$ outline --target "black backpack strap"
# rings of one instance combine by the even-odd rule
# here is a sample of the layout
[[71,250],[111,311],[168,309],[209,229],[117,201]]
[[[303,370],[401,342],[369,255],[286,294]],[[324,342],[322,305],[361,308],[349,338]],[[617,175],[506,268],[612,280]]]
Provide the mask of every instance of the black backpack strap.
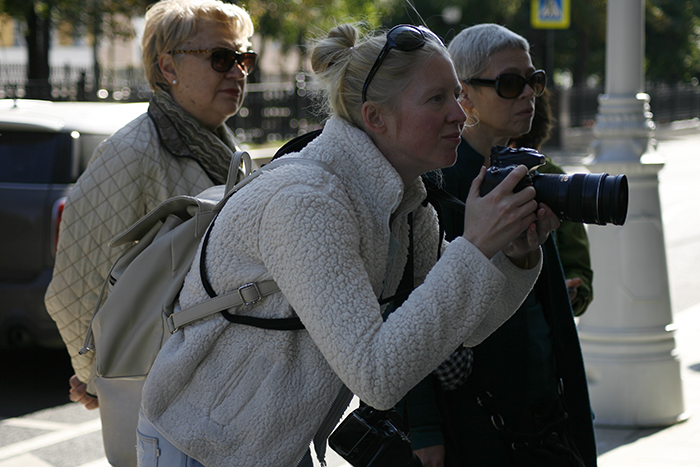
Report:
[[453,195],[437,185],[434,181],[427,177],[423,177],[423,181],[426,188],[427,194],[426,201],[433,205],[439,202],[444,202],[452,209],[457,211],[464,215],[465,203],[457,198]]
[[[263,318],[233,314],[226,310],[219,312],[228,321],[234,323],[247,325],[265,329],[278,330],[301,330],[306,328],[298,317],[284,318]],[[211,231],[214,225],[216,217],[212,221],[203,240],[200,258],[200,277],[203,285],[208,295],[212,298],[216,297],[217,295],[208,279],[206,272],[206,251]]]
[[282,155],[294,152],[298,152],[302,149],[311,141],[321,134],[322,129],[318,129],[301,135],[291,140],[286,143],[281,147],[277,151],[271,160],[274,160],[282,156]]
[[396,294],[390,297],[379,300],[380,306],[395,301],[394,306],[387,309],[387,316],[408,297],[415,287],[414,282],[414,245],[413,222],[413,214],[412,212],[408,214],[409,236],[409,242],[407,260],[403,275]]
[[[224,310],[220,313],[230,322],[267,329],[282,330],[300,330],[305,328],[299,317],[287,318],[261,318],[249,316],[237,315]],[[414,248],[412,212],[408,217],[409,227],[409,248],[407,264],[397,293],[390,297],[379,300],[379,304],[383,305],[391,302],[402,303],[414,289],[413,253]],[[446,191],[438,187],[430,178],[422,177],[427,191],[427,197],[424,204],[430,203],[437,210],[440,226],[440,238],[442,238],[444,231],[443,227],[441,202],[445,202],[452,209],[461,210],[462,216],[464,211],[464,203]],[[285,143],[275,154],[271,160],[275,160],[285,154],[299,151],[320,134],[323,129],[318,129],[301,135]],[[206,252],[210,233],[215,222],[216,217],[211,223],[203,241],[200,257],[200,275],[202,283],[209,296],[214,299],[217,295],[207,277],[205,264]],[[440,256],[440,245],[438,251],[438,260]]]
[[[263,318],[233,314],[226,310],[219,312],[228,321],[234,323],[248,325],[260,328],[276,330],[301,330],[306,328],[298,317],[286,318]],[[299,151],[322,132],[322,128],[301,135],[287,142],[281,147],[277,151],[271,160],[275,160],[285,154]],[[206,272],[206,251],[210,234],[216,218],[211,223],[203,241],[200,257],[200,276],[203,286],[211,299],[217,296],[208,278]]]

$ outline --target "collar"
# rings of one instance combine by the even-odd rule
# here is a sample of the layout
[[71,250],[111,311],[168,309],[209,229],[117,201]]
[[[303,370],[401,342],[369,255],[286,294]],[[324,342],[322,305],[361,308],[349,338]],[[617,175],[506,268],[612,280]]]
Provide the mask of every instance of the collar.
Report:
[[317,148],[310,152],[339,171],[342,182],[349,186],[355,186],[361,181],[361,194],[369,199],[367,203],[379,211],[388,211],[383,213],[387,217],[415,210],[427,196],[421,177],[417,177],[414,181],[405,186],[399,174],[379,150],[366,132],[338,117],[334,117],[328,120],[321,135],[309,144],[308,148]]

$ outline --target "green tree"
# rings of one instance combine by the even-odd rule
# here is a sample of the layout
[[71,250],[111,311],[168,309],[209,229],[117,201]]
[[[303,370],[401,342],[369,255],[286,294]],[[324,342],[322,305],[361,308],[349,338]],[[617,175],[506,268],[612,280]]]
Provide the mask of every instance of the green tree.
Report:
[[496,23],[506,25],[513,22],[519,11],[527,7],[529,10],[529,0],[463,0],[459,2],[452,0],[414,0],[410,2],[399,2],[392,16],[384,18],[383,25],[387,27],[398,23],[419,24],[427,26],[447,42],[457,33],[466,27],[481,23]]
[[[68,22],[77,30],[83,29],[90,32],[96,45],[102,39],[106,32],[112,35],[131,35],[130,23],[118,19],[143,13],[145,7],[154,1],[142,0],[3,0],[0,4],[0,11],[8,14],[24,26],[24,34],[27,44],[28,63],[27,74],[27,97],[34,98],[50,99],[49,77],[50,73],[49,59],[51,35],[54,25],[62,21]],[[100,70],[98,63],[96,71]]]
[[678,81],[687,82],[700,74],[700,20],[697,16],[700,12],[700,0],[646,0],[646,54],[645,59],[646,77],[651,80],[659,80],[669,82],[674,82]]
[[96,85],[100,83],[101,69],[98,53],[99,45],[104,38],[131,38],[134,34],[133,26],[129,18],[144,14],[148,6],[155,2],[151,0],[62,0],[60,7],[56,9],[55,17],[57,21],[62,21],[71,24],[75,30],[81,30],[86,33],[92,38],[93,54],[93,78]]
[[326,32],[336,25],[346,22],[362,22],[369,28],[374,28],[381,24],[381,19],[391,13],[397,0],[271,0],[244,0],[238,3],[249,12],[254,23],[256,32],[261,34],[263,38],[269,38],[278,41],[284,52],[296,47],[304,52],[309,40]]
[[[575,84],[583,84],[587,78],[594,75],[603,79],[605,74],[605,56],[607,0],[571,0],[571,27],[565,30],[546,31],[533,29],[530,23],[530,0],[494,0],[486,2],[479,0],[413,0],[414,9],[406,2],[404,8],[395,10],[394,14],[385,18],[384,25],[406,22],[416,24],[425,24],[448,41],[463,28],[479,23],[494,22],[506,26],[527,38],[532,45],[533,59],[537,66],[542,67],[548,50],[548,38],[552,38],[554,43],[554,69],[571,72]],[[675,81],[686,81],[700,74],[700,0],[645,0],[646,32],[646,77],[652,80]]]
[[386,19],[385,24],[404,22],[427,25],[447,41],[464,28],[481,23],[495,23],[503,25],[525,37],[531,43],[533,60],[538,67],[543,67],[548,51],[548,40],[554,39],[555,68],[570,70],[577,82],[582,82],[587,75],[600,72],[604,63],[605,19],[606,0],[572,0],[571,10],[571,27],[567,30],[557,30],[550,34],[546,31],[532,28],[530,19],[531,9],[531,0],[495,0],[487,2],[479,0],[465,0],[456,4],[453,0],[414,0],[415,9],[406,7],[400,14]]
[[27,97],[42,98],[46,99],[50,97],[49,74],[50,73],[48,56],[50,43],[51,25],[51,11],[53,7],[53,1],[4,0],[1,5],[2,11],[25,25],[24,34],[28,45],[27,92]]

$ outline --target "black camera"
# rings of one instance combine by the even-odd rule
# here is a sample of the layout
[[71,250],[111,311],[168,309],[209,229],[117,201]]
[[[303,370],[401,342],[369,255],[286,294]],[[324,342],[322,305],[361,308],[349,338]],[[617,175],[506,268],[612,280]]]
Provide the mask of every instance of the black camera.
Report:
[[396,410],[380,411],[366,405],[362,405],[341,422],[328,439],[329,446],[349,463],[355,467],[423,467],[422,462],[413,452],[409,439],[397,426],[401,425],[401,419]]
[[528,174],[514,187],[514,192],[520,191],[526,186],[533,186],[536,191],[535,201],[548,205],[562,220],[582,223],[604,225],[611,223],[615,225],[623,225],[626,219],[628,207],[628,184],[626,175],[611,176],[606,173],[574,174],[542,174],[536,170],[546,163],[545,157],[536,150],[528,148],[513,148],[496,146],[491,149],[490,165],[480,190],[482,197],[488,193],[504,179],[514,169],[519,165],[525,165],[528,169]]

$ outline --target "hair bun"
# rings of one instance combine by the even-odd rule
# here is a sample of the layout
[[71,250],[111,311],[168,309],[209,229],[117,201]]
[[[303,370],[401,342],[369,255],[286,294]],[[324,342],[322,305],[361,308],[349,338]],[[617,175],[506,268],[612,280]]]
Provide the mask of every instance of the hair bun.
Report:
[[313,72],[321,73],[337,63],[347,60],[355,44],[358,37],[358,31],[353,25],[345,24],[332,29],[325,38],[320,40],[314,49],[311,59]]

